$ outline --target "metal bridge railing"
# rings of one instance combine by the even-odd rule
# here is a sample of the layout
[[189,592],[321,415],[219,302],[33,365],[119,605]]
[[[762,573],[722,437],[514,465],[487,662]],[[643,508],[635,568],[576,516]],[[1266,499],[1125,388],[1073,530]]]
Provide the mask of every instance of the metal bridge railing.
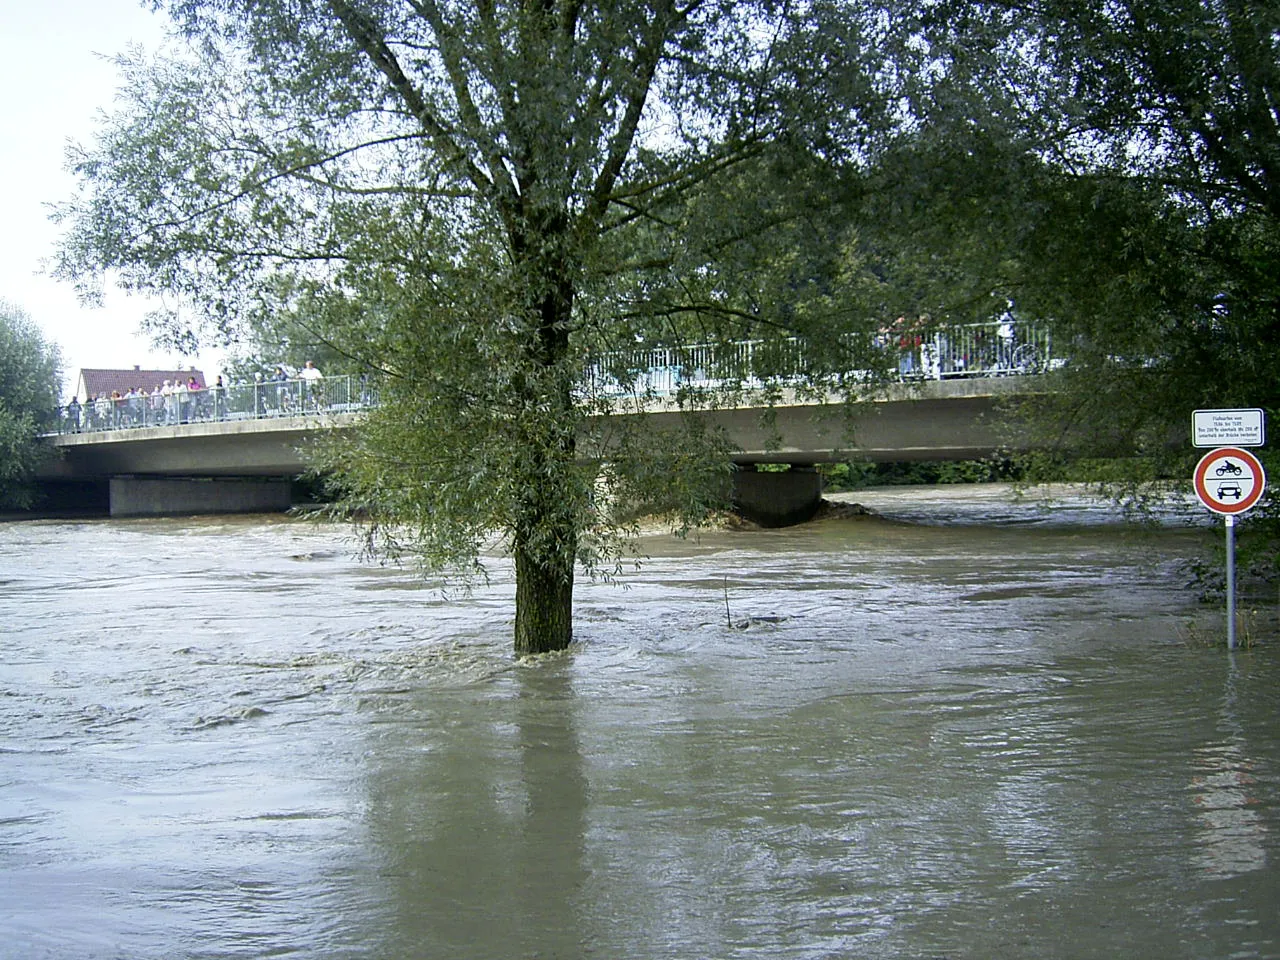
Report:
[[102,398],[61,407],[57,432],[68,433],[120,430],[193,423],[303,416],[319,416],[357,411],[376,405],[378,401],[377,389],[367,377],[335,376],[315,380],[293,379],[278,381],[262,381],[163,394]]
[[[166,395],[108,398],[60,409],[58,432],[70,433],[132,429],[176,424],[334,414],[357,411],[378,405],[378,387],[368,377],[334,376],[316,380],[258,381]],[[708,344],[642,349],[616,354],[586,369],[582,391],[590,396],[607,397],[631,393],[672,394],[685,385],[712,389],[729,383],[749,389],[770,383],[803,381],[808,371],[802,341],[791,339],[779,341],[743,341],[724,345]],[[874,342],[901,380],[973,378],[1035,374],[1061,365],[1063,360],[1053,356],[1049,331],[1027,323],[993,323],[962,325],[930,330],[903,328],[883,331]]]
[[[790,338],[782,341],[741,341],[723,345],[709,344],[641,349],[611,355],[603,362],[590,366],[586,372],[586,392],[596,396],[612,396],[630,392],[666,394],[674,393],[684,385],[711,389],[731,383],[748,389],[764,386],[766,382],[798,380],[805,376],[806,368],[802,343],[798,339]],[[625,378],[617,375],[618,368],[627,371]]]
[[[722,346],[710,344],[638,350],[615,356],[587,369],[587,392],[595,396],[612,396],[628,393],[674,393],[683,386],[713,388],[728,383],[748,389],[771,383],[803,380],[808,373],[802,343],[796,338],[779,341],[744,341]],[[1053,356],[1049,331],[1032,324],[993,322],[924,330],[904,329],[886,330],[874,338],[874,345],[900,380],[975,378],[1034,374],[1060,366],[1063,361]],[[613,372],[619,368],[628,372],[622,377]]]
[[1053,357],[1051,337],[1048,330],[1035,325],[1009,322],[964,325],[945,328],[920,337],[908,337],[909,350],[902,350],[899,365],[900,374],[915,373],[927,379],[944,379],[966,377],[985,377],[1034,374],[1060,366],[1062,361]]

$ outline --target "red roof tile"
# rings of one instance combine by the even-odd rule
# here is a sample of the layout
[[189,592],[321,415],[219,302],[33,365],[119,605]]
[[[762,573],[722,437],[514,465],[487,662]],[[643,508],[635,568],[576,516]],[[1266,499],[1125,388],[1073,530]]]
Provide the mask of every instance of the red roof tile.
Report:
[[193,368],[174,370],[143,370],[136,367],[132,369],[99,369],[81,368],[77,394],[81,400],[99,396],[110,396],[113,391],[119,391],[122,396],[135,387],[149,393],[167,381],[175,381],[180,377],[185,383],[193,375],[202,386],[207,385],[203,372]]

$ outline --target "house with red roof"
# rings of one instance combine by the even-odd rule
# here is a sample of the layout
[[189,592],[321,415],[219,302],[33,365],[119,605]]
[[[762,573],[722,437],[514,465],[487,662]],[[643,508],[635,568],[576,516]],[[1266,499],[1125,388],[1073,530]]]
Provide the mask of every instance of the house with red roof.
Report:
[[207,386],[203,372],[194,367],[175,370],[144,370],[135,365],[132,369],[81,369],[74,396],[83,404],[89,397],[109,397],[117,390],[122,397],[135,387],[149,394],[166,381],[175,382],[180,379],[186,383],[193,376],[202,387]]

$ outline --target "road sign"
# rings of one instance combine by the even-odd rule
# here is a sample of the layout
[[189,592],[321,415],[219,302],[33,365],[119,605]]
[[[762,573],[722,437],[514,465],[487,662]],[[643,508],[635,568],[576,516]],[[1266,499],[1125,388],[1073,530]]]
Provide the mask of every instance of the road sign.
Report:
[[1195,491],[1202,503],[1213,512],[1229,516],[1238,515],[1252,508],[1261,497],[1265,489],[1265,473],[1259,460],[1249,451],[1236,447],[1223,447],[1206,453],[1197,465],[1193,477]]
[[1198,447],[1216,447],[1228,445],[1248,447],[1265,445],[1265,415],[1262,409],[1205,409],[1193,411],[1193,446]]

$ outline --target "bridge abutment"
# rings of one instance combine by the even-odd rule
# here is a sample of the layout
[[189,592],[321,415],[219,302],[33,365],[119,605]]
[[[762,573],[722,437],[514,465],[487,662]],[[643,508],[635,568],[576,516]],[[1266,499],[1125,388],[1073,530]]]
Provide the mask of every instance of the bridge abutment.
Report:
[[786,471],[760,471],[753,465],[744,465],[734,471],[732,497],[735,509],[744,517],[765,527],[779,527],[802,523],[812,518],[821,506],[822,478],[814,466],[792,466]]
[[109,484],[109,508],[111,517],[169,516],[178,515],[282,512],[292,507],[291,481],[284,478],[191,478],[169,477],[111,477]]

